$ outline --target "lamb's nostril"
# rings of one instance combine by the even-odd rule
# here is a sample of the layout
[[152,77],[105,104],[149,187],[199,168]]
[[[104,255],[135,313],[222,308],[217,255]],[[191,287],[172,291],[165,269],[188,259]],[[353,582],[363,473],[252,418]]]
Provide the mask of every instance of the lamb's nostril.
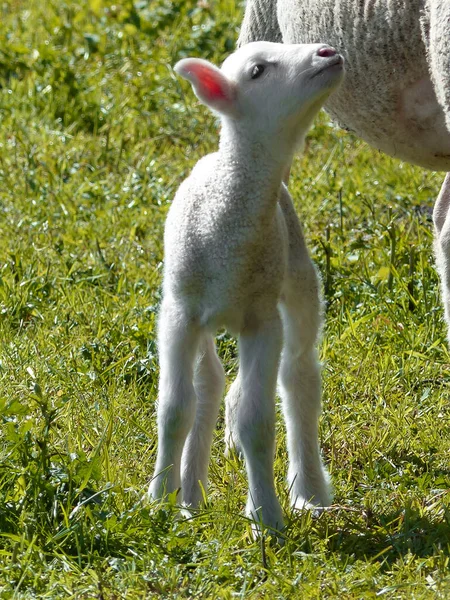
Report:
[[318,51],[318,55],[322,57],[330,57],[334,56],[338,53],[337,52],[334,48],[329,46],[321,47]]

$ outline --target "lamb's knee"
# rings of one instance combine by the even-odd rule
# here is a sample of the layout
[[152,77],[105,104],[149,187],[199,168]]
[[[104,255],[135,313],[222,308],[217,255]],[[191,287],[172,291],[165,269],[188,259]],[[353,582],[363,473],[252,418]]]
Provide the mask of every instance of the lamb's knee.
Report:
[[239,445],[245,455],[250,456],[265,455],[268,451],[273,452],[275,436],[275,431],[274,416],[271,412],[259,410],[260,406],[254,405],[255,410],[250,410],[248,406],[244,406],[241,404],[238,408],[236,417],[235,429],[232,435],[236,435]]
[[174,402],[166,401],[162,404],[160,406],[158,418],[158,423],[165,431],[170,430],[174,436],[186,430],[190,430],[191,416],[196,403],[193,395],[184,394],[181,403],[178,399]]
[[161,431],[173,438],[185,437],[192,427],[195,412],[196,398],[195,392],[192,383],[179,383],[175,382],[168,385],[166,390],[161,390],[159,399],[158,416],[158,425]]
[[222,365],[218,359],[210,365],[208,369],[203,371],[201,381],[197,383],[203,391],[207,393],[210,396],[215,398],[222,395],[223,390],[225,386],[225,373]]
[[279,373],[279,380],[282,385],[289,388],[298,384],[304,384],[305,380],[313,384],[320,385],[321,378],[320,365],[317,350],[313,347],[306,351],[297,353],[291,353],[286,348],[283,352]]
[[199,394],[201,398],[215,398],[222,395],[225,384],[225,373],[221,362],[216,353],[213,337],[205,338],[200,348],[195,370],[194,381],[196,390]]

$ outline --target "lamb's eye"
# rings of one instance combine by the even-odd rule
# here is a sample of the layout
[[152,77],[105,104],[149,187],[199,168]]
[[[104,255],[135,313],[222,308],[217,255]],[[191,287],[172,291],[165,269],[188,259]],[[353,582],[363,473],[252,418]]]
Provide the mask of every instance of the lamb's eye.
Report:
[[261,76],[265,69],[265,66],[260,64],[254,66],[251,73],[251,77],[252,79],[256,79]]

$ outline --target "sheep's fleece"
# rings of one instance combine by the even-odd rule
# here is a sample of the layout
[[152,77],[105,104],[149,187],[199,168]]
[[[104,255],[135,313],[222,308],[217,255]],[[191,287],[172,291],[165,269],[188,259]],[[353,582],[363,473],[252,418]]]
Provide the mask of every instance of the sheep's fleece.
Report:
[[248,0],[239,41],[240,45],[256,40],[281,41],[288,43],[326,43],[332,45],[345,57],[347,74],[344,84],[327,102],[326,108],[342,126],[354,132],[373,146],[395,157],[435,170],[450,171],[450,0]]

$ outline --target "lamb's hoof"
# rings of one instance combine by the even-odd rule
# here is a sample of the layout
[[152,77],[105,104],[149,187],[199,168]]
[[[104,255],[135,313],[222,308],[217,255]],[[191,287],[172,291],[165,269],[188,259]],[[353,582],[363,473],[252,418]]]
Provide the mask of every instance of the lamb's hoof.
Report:
[[147,498],[148,502],[153,504],[160,503],[167,503],[174,506],[180,502],[181,489],[179,488],[172,491],[168,492],[164,481],[157,481],[154,479],[150,484],[147,493]]
[[182,505],[180,509],[179,517],[180,521],[182,519],[187,520],[192,519],[193,515],[193,513],[187,505]]
[[227,459],[231,459],[234,456],[243,461],[244,455],[242,449],[239,443],[234,441],[232,438],[227,438],[226,440],[225,455]]
[[328,502],[326,505],[320,503],[316,503],[307,500],[303,498],[296,498],[295,502],[293,502],[292,507],[293,511],[303,512],[310,511],[312,518],[318,518],[322,514],[328,510],[329,504]]
[[169,495],[164,488],[154,487],[156,486],[150,486],[147,492],[147,498],[150,503],[163,503],[168,501]]
[[260,510],[252,511],[247,510],[246,513],[251,522],[251,528],[253,539],[265,538],[270,537],[272,541],[275,541],[284,546],[284,533],[285,526],[283,517],[281,513],[275,513],[263,519]]
[[251,530],[252,536],[254,540],[261,540],[262,542],[270,538],[271,543],[276,543],[282,546],[285,544],[284,525],[279,526],[277,522],[273,527],[256,521],[252,519],[251,526]]

